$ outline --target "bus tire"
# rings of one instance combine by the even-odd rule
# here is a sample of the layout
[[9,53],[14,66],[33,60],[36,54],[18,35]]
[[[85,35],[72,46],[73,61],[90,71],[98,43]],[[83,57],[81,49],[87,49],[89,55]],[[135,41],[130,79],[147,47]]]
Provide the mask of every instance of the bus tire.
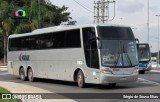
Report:
[[28,74],[27,77],[28,75],[28,80],[32,82],[36,81],[35,80],[33,72],[31,68],[29,68],[27,74]]
[[145,72],[145,70],[141,70],[140,69],[139,74],[144,74]]
[[77,75],[77,79],[78,87],[83,88],[85,87],[85,83],[84,76],[83,72],[80,70],[79,70]]
[[108,85],[109,88],[114,88],[116,85],[116,83],[111,83],[109,84]]
[[20,68],[19,72],[19,76],[22,81],[26,81],[25,72],[24,68],[22,68],[24,67]]

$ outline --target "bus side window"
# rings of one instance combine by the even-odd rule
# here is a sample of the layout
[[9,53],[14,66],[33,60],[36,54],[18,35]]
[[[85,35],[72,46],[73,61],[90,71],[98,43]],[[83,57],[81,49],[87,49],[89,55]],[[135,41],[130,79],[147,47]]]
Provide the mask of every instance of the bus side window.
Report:
[[53,44],[53,48],[57,49],[62,48],[64,48],[64,41],[65,35],[65,31],[63,31],[59,32],[53,33],[52,38]]
[[[53,34],[47,34],[43,35],[39,36],[39,37],[36,42],[37,48],[40,49],[49,49],[53,48],[54,43],[54,39],[52,35]],[[46,37],[46,35],[47,35],[47,36]]]

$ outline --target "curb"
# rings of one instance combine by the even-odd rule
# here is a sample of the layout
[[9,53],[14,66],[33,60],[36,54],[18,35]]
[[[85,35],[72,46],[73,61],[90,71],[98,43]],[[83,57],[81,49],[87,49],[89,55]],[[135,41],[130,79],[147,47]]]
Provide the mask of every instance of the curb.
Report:
[[7,68],[0,68],[0,72],[4,72],[8,70]]
[[152,72],[160,72],[160,70],[149,70]]
[[7,68],[9,66],[0,66],[0,70],[2,68]]

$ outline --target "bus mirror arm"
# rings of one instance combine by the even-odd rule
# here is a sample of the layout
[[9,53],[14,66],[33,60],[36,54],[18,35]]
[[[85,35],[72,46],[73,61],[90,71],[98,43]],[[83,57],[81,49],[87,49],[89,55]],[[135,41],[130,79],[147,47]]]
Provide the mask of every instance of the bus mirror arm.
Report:
[[100,37],[96,37],[96,40],[101,40]]
[[97,45],[98,49],[101,49],[102,43],[101,44],[101,39],[98,37],[96,37],[94,38],[89,41],[90,45],[94,42],[97,41],[98,41],[98,45],[97,43],[98,47]]
[[102,44],[101,40],[98,40],[98,49],[101,49],[102,45]]
[[102,45],[101,38],[100,37],[96,37],[96,40],[98,40],[98,49],[101,49]]
[[98,41],[101,40],[99,37],[94,37],[94,38],[89,40],[90,44],[91,43],[98,40]]

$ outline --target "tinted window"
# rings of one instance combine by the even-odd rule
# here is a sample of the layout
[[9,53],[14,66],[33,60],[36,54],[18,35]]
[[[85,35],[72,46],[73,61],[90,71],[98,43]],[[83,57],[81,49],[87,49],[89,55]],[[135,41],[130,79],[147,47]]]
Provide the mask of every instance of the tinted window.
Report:
[[133,33],[131,29],[132,28],[126,27],[108,27],[104,26],[103,28],[103,26],[99,27],[101,26],[97,27],[99,38],[100,36],[102,40],[129,40],[130,39],[131,40],[132,39],[133,41],[134,37]]
[[48,49],[65,48],[77,48],[81,47],[80,36],[80,29],[75,29],[77,30],[72,30],[66,31],[56,32],[44,34],[30,36],[15,38],[11,38],[9,41],[9,49],[10,51],[27,50],[33,50],[44,49]]
[[32,50],[37,48],[38,47],[36,42],[38,37],[39,36],[31,36],[33,37],[28,36],[30,37],[25,37],[25,42],[24,46],[26,47],[26,50]]
[[66,31],[66,43],[65,47],[74,47],[72,48],[77,47],[81,47],[80,38],[80,30],[79,29],[77,30]]
[[21,50],[25,50],[26,46],[25,48],[25,37],[21,38],[16,38],[9,40],[9,50],[12,51]]
[[84,28],[82,29],[83,33],[83,40],[84,50],[86,62],[87,66],[91,68],[95,68],[98,69],[99,67],[99,62],[98,53],[96,40],[95,29],[94,27],[90,27],[88,28]]

